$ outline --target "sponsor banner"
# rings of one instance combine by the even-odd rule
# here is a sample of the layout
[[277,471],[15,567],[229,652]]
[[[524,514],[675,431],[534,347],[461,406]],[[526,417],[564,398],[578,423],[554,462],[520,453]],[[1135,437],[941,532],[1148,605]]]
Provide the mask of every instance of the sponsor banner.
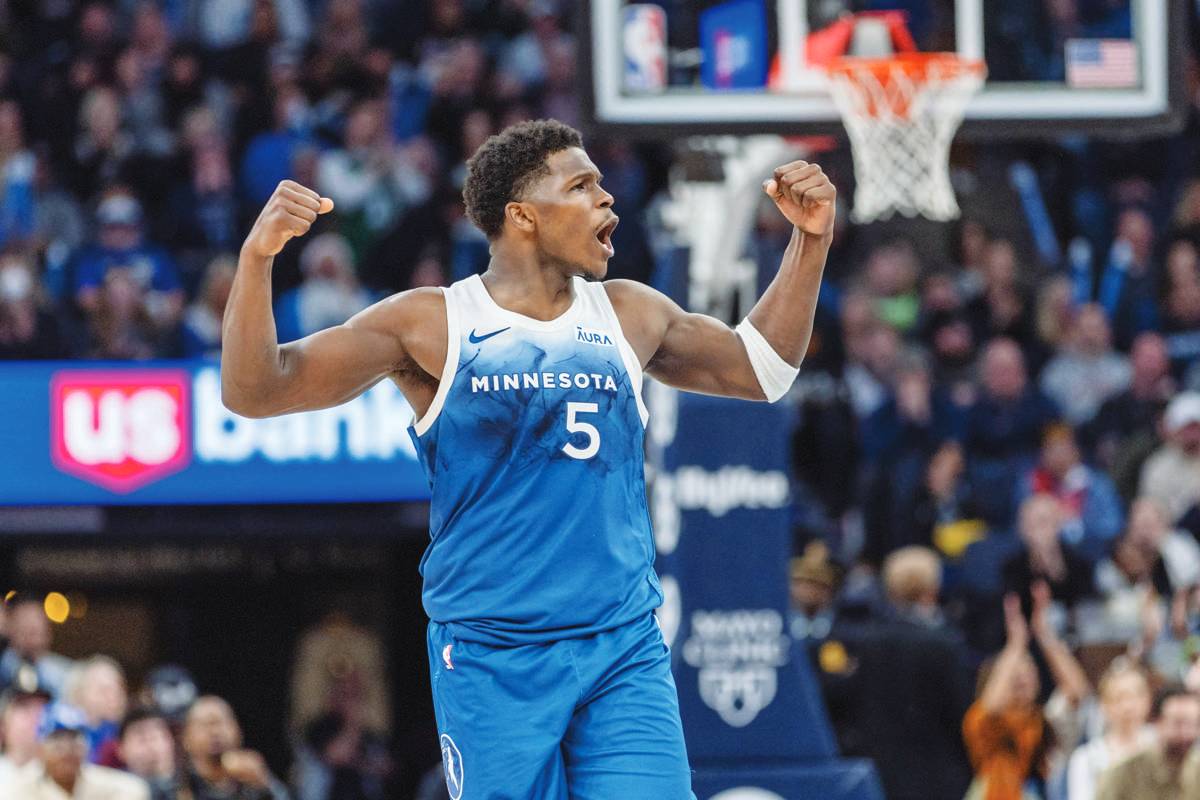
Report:
[[790,448],[792,412],[781,404],[752,403],[677,393],[652,383],[649,393],[652,405],[650,439],[652,516],[666,602],[658,614],[671,647],[689,755],[694,763],[832,759],[836,747],[809,662],[787,633],[787,569],[791,548]]
[[138,363],[64,362],[25,362],[0,365],[0,441],[8,457],[0,468],[0,504],[167,504],[398,501],[428,499],[429,490],[407,430],[413,413],[394,383],[384,380],[353,401],[331,409],[258,420],[242,418],[222,406],[219,366],[211,361]]
[[700,15],[700,36],[704,57],[701,67],[701,80],[708,89],[756,89],[765,86],[768,68],[766,8],[762,0],[731,0],[703,11]]

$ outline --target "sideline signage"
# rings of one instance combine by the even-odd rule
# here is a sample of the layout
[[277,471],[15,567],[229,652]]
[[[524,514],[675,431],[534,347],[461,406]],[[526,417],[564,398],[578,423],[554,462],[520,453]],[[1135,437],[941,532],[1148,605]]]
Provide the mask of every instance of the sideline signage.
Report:
[[20,505],[60,504],[204,504],[404,501],[429,499],[429,488],[407,430],[413,412],[392,382],[383,380],[361,396],[339,407],[266,419],[247,419],[230,412],[221,402],[219,366],[211,361],[107,362],[66,362],[0,363],[0,443],[6,456],[0,470],[0,503]]

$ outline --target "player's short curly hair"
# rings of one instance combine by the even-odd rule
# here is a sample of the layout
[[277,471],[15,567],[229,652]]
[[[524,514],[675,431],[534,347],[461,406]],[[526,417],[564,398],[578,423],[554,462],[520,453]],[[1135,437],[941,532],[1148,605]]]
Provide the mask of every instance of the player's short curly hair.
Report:
[[468,161],[463,196],[468,217],[491,239],[500,235],[503,225],[506,203],[516,199],[538,178],[548,173],[547,157],[556,152],[573,147],[582,147],[581,132],[552,118],[519,123],[487,139]]

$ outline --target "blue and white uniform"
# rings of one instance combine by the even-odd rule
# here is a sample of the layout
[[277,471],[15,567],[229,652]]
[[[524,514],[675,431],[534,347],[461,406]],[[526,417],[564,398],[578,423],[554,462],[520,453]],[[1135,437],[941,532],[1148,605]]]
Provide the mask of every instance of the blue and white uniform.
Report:
[[654,552],[643,470],[643,439],[647,413],[641,398],[642,368],[622,332],[604,285],[574,278],[572,306],[555,320],[538,321],[497,306],[477,275],[445,288],[448,335],[447,357],[434,401],[410,431],[431,484],[430,543],[421,562],[434,697],[451,798],[692,797],[667,649],[651,614],[663,597],[653,568]]

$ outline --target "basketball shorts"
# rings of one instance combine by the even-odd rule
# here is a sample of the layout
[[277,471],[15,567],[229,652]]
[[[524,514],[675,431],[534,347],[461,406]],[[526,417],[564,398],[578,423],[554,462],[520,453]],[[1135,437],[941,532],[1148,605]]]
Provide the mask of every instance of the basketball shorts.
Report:
[[586,637],[503,648],[457,640],[442,623],[429,623],[428,643],[433,695],[445,775],[451,800],[605,800],[644,798],[659,800],[694,800],[669,652],[653,614],[620,627]]

